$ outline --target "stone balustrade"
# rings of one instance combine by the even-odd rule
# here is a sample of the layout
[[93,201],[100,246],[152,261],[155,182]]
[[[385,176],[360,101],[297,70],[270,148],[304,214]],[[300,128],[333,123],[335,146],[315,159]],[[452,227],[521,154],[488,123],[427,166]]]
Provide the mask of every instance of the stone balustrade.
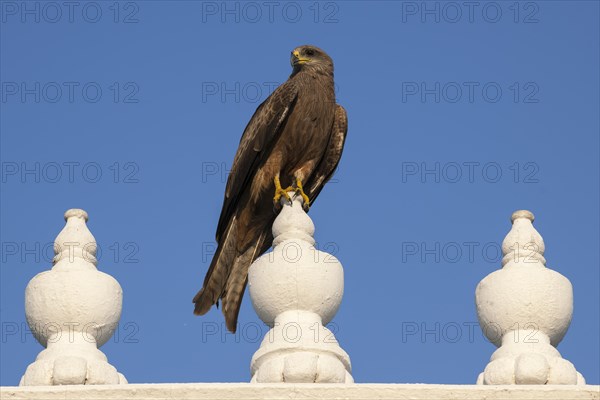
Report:
[[479,321],[485,336],[499,348],[494,353],[484,372],[479,375],[477,383],[494,385],[505,384],[585,384],[584,378],[569,361],[562,358],[556,347],[565,335],[570,324],[573,312],[573,293],[571,284],[567,278],[545,266],[546,262],[544,257],[545,245],[541,236],[533,226],[534,216],[530,211],[521,210],[512,214],[513,227],[502,242],[503,259],[501,269],[490,274],[481,281],[476,290],[476,304]]
[[[476,308],[482,331],[497,348],[474,386],[438,385],[386,385],[354,384],[349,357],[326,326],[336,314],[344,293],[344,277],[342,265],[336,258],[315,248],[313,222],[302,209],[302,199],[297,196],[291,204],[282,202],[283,207],[273,226],[273,251],[265,254],[255,261],[249,269],[248,286],[253,306],[260,318],[271,328],[251,360],[251,383],[245,384],[121,385],[128,382],[108,361],[99,349],[112,335],[120,317],[122,304],[122,290],[114,278],[97,270],[95,239],[86,226],[87,214],[82,210],[72,209],[65,213],[66,225],[55,240],[55,256],[52,269],[36,275],[26,288],[25,302],[27,320],[36,339],[46,348],[27,369],[20,383],[21,388],[1,387],[2,398],[24,399],[83,398],[130,398],[138,395],[142,398],[289,398],[293,392],[295,398],[333,398],[492,399],[599,399],[598,387],[586,385],[583,377],[570,362],[562,358],[556,347],[565,335],[571,321],[573,306],[573,294],[569,279],[546,267],[544,241],[532,224],[534,217],[529,211],[516,211],[512,217],[513,224],[503,243],[502,268],[485,277],[476,288]],[[83,384],[107,385],[83,390]],[[51,385],[74,385],[55,390]]]
[[97,270],[96,249],[96,240],[87,227],[88,213],[79,209],[70,209],[65,214],[66,225],[55,239],[54,249],[55,255],[52,269],[36,275],[29,283],[25,291],[25,309],[27,322],[35,338],[46,348],[37,357],[35,362],[29,365],[19,385],[23,386],[103,384],[118,384],[127,383],[126,378],[107,362],[107,358],[98,348],[108,341],[113,334],[121,315],[122,303],[122,289],[113,277]]
[[249,269],[248,286],[254,308],[259,316],[271,329],[266,335],[258,351],[254,354],[251,364],[252,382],[265,383],[293,382],[298,383],[352,383],[350,358],[339,345],[332,332],[324,326],[333,319],[341,303],[344,285],[342,265],[336,258],[315,248],[313,236],[315,228],[313,222],[303,210],[301,196],[296,196],[291,205],[283,200],[283,208],[273,224],[273,252],[265,254],[255,261]]

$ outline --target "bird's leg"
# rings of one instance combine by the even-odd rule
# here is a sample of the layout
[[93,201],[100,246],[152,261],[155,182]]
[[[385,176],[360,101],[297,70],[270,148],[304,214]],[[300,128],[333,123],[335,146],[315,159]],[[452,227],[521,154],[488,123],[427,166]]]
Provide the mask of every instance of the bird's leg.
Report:
[[305,193],[303,189],[303,185],[302,184],[301,179],[297,178],[296,181],[296,193],[300,195],[303,199],[304,200],[303,205],[303,209],[307,212],[310,206],[310,201],[308,197]]
[[279,206],[279,202],[282,196],[283,197],[292,204],[292,200],[287,192],[291,191],[296,190],[290,186],[290,187],[283,189],[280,182],[279,174],[277,174],[274,178],[275,192],[273,200],[275,207]]

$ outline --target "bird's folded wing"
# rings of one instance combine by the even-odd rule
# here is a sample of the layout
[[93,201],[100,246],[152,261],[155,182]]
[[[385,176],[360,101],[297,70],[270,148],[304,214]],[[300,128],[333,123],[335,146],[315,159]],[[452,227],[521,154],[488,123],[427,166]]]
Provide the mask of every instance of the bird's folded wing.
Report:
[[256,173],[257,169],[268,155],[286,123],[289,116],[292,112],[297,99],[298,92],[294,82],[289,80],[277,88],[257,109],[245,129],[240,141],[227,182],[224,201],[217,229],[216,238],[218,243],[236,207],[236,202]]
[[336,107],[334,121],[330,135],[328,145],[326,151],[306,186],[308,189],[307,194],[312,204],[324,186],[334,173],[339,163],[343,150],[348,127],[347,115],[345,110],[342,106],[338,105]]

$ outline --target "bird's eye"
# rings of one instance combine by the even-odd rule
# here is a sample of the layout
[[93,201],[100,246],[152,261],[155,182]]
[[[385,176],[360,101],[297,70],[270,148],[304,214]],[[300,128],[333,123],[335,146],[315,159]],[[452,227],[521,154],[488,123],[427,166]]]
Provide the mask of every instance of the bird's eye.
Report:
[[312,49],[307,49],[306,51],[305,49],[305,54],[308,56],[313,56],[314,54],[314,50]]

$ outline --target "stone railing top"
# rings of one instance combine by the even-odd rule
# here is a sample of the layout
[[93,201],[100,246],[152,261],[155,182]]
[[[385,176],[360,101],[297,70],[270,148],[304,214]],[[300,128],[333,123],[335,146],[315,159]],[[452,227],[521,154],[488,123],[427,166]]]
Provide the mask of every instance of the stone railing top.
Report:
[[15,400],[69,400],[74,399],[113,400],[128,400],[132,399],[157,400],[175,399],[180,400],[227,400],[234,399],[238,400],[325,399],[371,400],[395,399],[428,400],[505,400],[509,399],[522,400],[600,400],[600,390],[599,386],[532,385],[491,386],[475,385],[400,384],[303,384],[285,383],[281,384],[219,383],[190,383],[186,384],[144,384],[85,386],[13,387],[0,387],[0,398]]

